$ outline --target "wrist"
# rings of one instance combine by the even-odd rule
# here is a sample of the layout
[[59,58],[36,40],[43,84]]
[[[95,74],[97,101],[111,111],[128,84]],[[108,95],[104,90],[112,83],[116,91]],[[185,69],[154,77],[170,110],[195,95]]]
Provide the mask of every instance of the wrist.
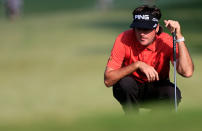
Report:
[[184,42],[185,41],[184,37],[181,38],[176,40],[177,43]]
[[134,69],[139,69],[139,67],[140,61],[135,61],[137,62],[133,63],[134,67]]
[[176,42],[178,43],[186,41],[185,40],[182,34],[180,33],[182,32],[178,32],[177,34],[176,32]]
[[183,38],[183,35],[181,33],[177,33],[176,36],[176,38],[177,40]]

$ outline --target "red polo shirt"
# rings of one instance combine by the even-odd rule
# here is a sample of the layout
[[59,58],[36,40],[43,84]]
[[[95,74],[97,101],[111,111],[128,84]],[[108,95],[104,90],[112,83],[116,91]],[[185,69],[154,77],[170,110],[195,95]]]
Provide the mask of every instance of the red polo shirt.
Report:
[[[173,41],[172,37],[168,34],[163,32],[159,35],[156,35],[156,38],[154,42],[147,46],[143,46],[137,41],[136,36],[134,30],[131,29],[126,31],[122,33],[117,37],[113,47],[111,51],[111,55],[108,61],[107,66],[107,67],[111,68],[115,70],[120,68],[131,64],[137,61],[141,61],[151,66],[153,66],[158,73],[159,75],[159,79],[162,80],[169,79],[170,61],[173,61]],[[147,78],[145,74],[138,70],[132,73],[132,74],[136,80],[142,83],[147,82]],[[177,54],[177,59],[178,57],[178,45],[176,50]]]

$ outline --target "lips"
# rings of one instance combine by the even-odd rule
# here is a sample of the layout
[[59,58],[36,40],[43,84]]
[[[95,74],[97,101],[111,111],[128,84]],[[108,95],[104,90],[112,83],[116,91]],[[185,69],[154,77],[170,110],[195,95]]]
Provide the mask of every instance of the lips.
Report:
[[146,38],[140,38],[141,42],[142,41],[146,40]]

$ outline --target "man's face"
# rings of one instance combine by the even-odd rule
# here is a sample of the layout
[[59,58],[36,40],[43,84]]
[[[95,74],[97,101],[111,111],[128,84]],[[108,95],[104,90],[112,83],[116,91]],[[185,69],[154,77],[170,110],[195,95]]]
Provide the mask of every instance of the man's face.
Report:
[[154,29],[147,29],[135,28],[135,32],[137,39],[140,43],[141,45],[146,46],[153,42],[153,41],[155,38],[156,34],[156,30]]

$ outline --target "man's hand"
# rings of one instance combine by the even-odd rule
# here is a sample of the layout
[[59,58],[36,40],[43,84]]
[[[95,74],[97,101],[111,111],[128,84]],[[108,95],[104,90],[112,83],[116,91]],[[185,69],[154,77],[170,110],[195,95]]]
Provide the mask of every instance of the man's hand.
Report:
[[176,29],[176,33],[177,39],[179,39],[183,37],[181,33],[180,25],[178,21],[170,20],[164,20],[165,25],[166,29],[167,27],[168,29],[172,34]]
[[150,66],[143,62],[139,61],[137,61],[138,69],[145,74],[148,80],[148,82],[158,81],[159,79],[158,72],[151,66]]

